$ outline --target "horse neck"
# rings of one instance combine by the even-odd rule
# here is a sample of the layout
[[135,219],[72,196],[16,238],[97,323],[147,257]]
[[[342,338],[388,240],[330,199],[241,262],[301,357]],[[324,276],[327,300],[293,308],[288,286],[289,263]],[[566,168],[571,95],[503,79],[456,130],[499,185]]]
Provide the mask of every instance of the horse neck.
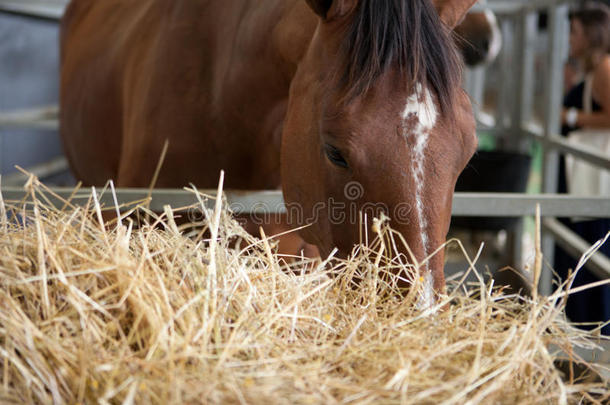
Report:
[[[255,0],[243,0],[226,5],[223,0],[214,3],[234,18],[230,28],[226,28],[220,35],[216,34],[219,46],[213,59],[218,61],[214,67],[212,93],[215,106],[221,106],[225,102],[234,102],[226,98],[244,91],[258,88],[262,85],[266,86],[266,93],[257,108],[271,107],[266,104],[279,102],[287,98],[289,87],[301,59],[307,50],[317,23],[317,19],[304,0],[267,0],[263,4]],[[228,82],[225,80],[230,70],[232,79]],[[217,22],[212,18],[209,23],[213,26]]]
[[272,37],[273,43],[278,54],[288,69],[287,74],[292,78],[296,72],[297,67],[307,51],[318,22],[318,18],[307,5],[305,1],[299,0],[280,0],[283,8],[279,22],[276,25],[272,33]]

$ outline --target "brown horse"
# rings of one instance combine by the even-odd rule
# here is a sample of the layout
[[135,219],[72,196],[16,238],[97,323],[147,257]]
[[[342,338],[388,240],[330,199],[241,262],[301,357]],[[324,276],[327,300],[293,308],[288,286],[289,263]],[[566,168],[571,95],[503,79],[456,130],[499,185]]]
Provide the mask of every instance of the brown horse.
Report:
[[[72,0],[62,21],[61,128],[66,154],[77,177],[91,184],[101,184],[113,178],[119,186],[149,186],[164,142],[169,139],[169,149],[156,185],[160,187],[179,187],[191,182],[200,187],[215,187],[220,169],[225,169],[227,189],[274,189],[281,185],[287,204],[300,210],[281,225],[294,227],[309,224],[300,235],[327,256],[336,246],[345,257],[360,240],[360,223],[349,215],[335,215],[337,211],[360,210],[372,203],[383,206],[394,228],[402,234],[419,262],[444,242],[450,221],[453,190],[458,176],[476,149],[475,126],[468,97],[460,90],[460,70],[450,33],[475,0],[171,0]],[[439,253],[426,265],[425,278],[430,290],[444,291],[443,256]]]
[[501,49],[502,43],[502,37],[498,22],[495,16],[491,10],[487,9],[484,11],[480,11],[468,13],[462,22],[456,27],[455,31],[457,35],[457,43],[465,63],[470,66],[475,66],[492,62],[498,55]]

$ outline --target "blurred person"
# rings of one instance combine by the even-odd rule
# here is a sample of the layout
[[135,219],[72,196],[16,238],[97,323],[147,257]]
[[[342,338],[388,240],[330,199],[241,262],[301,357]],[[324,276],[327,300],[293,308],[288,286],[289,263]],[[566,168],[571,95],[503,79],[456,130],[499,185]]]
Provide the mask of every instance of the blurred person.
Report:
[[[601,130],[607,129],[610,137],[610,9],[602,3],[588,4],[570,14],[570,60],[566,67],[566,86],[567,92],[564,99],[562,114],[562,135],[567,136],[572,132],[580,129]],[[568,299],[566,312],[571,321],[579,323],[608,322],[610,318],[610,286],[603,286],[572,295]],[[610,231],[610,218],[591,220],[578,220],[565,218],[561,221],[588,242],[592,244],[601,239]],[[555,268],[563,281],[567,278],[569,270],[575,268],[578,261],[557,246],[555,256]],[[584,267],[576,277],[573,287],[589,284],[600,280]],[[568,193],[565,158],[563,156],[560,163],[559,193]],[[610,258],[610,243],[606,243],[600,250],[604,254]],[[602,330],[603,335],[610,335],[610,326],[606,325]],[[595,326],[582,325],[589,330]]]

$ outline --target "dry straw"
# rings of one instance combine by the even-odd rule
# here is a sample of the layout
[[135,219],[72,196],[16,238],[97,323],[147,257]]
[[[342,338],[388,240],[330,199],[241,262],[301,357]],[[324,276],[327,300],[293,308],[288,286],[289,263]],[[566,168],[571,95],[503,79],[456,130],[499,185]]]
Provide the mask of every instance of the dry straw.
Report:
[[[204,224],[212,233],[180,228],[173,220],[175,211],[168,207],[160,217],[148,212],[151,224],[136,227],[126,215],[137,209],[124,207],[122,220],[102,223],[102,208],[94,195],[86,208],[79,208],[66,201],[57,209],[38,195],[41,186],[33,179],[28,186],[34,197],[25,202],[0,202],[0,403],[288,403],[520,404],[533,403],[569,404],[583,400],[602,403],[610,396],[606,383],[583,381],[573,370],[564,375],[554,366],[560,348],[573,355],[574,346],[594,347],[591,337],[567,324],[562,313],[562,303],[569,285],[560,286],[552,297],[525,298],[507,295],[482,281],[474,285],[456,284],[435,308],[419,309],[417,304],[422,287],[417,268],[386,257],[400,240],[382,221],[374,227],[381,237],[367,247],[359,247],[350,261],[327,260],[321,263],[299,259],[288,264],[274,253],[274,240],[254,238],[245,233],[218,202],[214,211],[201,206]],[[411,290],[398,291],[394,274],[401,271],[412,281]]]

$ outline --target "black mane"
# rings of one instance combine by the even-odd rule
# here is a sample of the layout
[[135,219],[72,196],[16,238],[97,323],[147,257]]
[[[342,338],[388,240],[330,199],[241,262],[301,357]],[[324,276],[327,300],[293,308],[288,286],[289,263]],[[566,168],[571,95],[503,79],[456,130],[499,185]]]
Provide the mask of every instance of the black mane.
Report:
[[348,99],[364,93],[382,73],[395,63],[407,79],[411,89],[416,82],[427,86],[436,94],[441,110],[450,115],[455,90],[460,84],[461,66],[457,57],[449,30],[441,21],[430,0],[360,0],[352,18],[346,29],[346,35],[343,48],[345,65],[343,69],[342,80]]

